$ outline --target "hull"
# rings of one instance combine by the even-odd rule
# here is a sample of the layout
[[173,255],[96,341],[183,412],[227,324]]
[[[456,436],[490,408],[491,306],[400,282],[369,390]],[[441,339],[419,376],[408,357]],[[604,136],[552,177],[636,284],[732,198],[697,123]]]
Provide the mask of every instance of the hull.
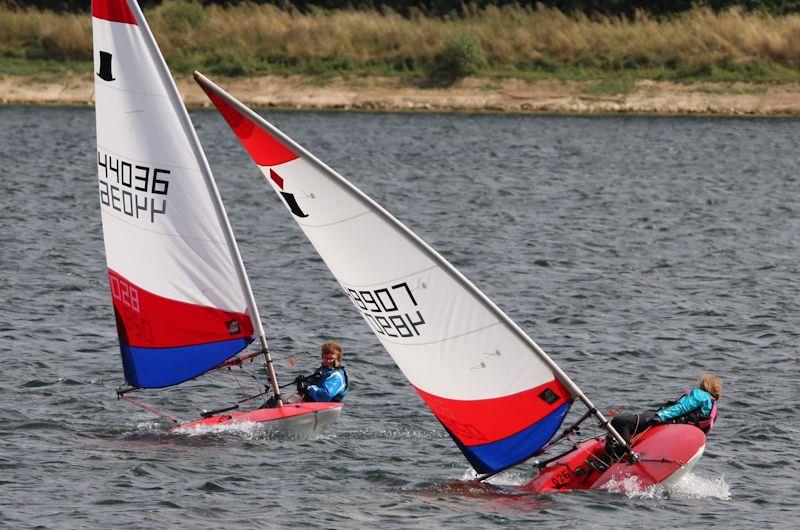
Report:
[[264,426],[274,433],[294,437],[308,437],[321,433],[336,421],[343,407],[342,403],[310,403],[303,403],[287,404],[280,408],[267,408],[244,412],[222,414],[179,425],[175,429],[188,429],[226,426],[241,423],[255,423]]
[[578,445],[574,450],[546,466],[523,488],[538,493],[550,493],[593,489],[616,490],[641,490],[658,484],[666,486],[679,480],[688,473],[703,453],[706,441],[705,434],[694,426],[677,424],[656,426],[635,437],[631,444],[639,459],[634,462],[623,461],[609,465],[605,464],[605,443],[604,439],[587,441]]

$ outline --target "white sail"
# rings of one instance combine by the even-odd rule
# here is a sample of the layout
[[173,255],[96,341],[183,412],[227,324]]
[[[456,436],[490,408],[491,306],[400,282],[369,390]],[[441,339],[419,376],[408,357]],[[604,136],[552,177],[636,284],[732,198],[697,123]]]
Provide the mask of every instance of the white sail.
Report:
[[201,374],[242,350],[256,336],[264,334],[227,217],[197,137],[169,72],[138,5],[132,0],[94,0],[92,4],[94,53],[98,180],[107,262],[126,379],[132,387],[161,387],[176,384]]
[[211,98],[378,339],[478,472],[493,472],[522,461],[540,449],[558,429],[572,402],[571,382],[533,341],[454,267],[376,203],[281,132],[198,73],[194,76]]

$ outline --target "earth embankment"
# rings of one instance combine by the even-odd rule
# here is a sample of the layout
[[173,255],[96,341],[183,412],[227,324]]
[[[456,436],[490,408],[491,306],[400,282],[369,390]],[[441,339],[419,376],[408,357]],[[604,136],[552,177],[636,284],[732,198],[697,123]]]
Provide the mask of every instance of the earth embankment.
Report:
[[[258,76],[214,79],[222,86],[249,106],[312,109],[353,109],[399,111],[407,110],[489,112],[528,112],[580,114],[605,113],[750,115],[755,116],[800,115],[800,84],[700,83],[688,84],[639,80],[619,92],[593,82],[500,80],[468,78],[446,85],[431,85],[420,79],[384,77],[330,78],[323,82],[307,76]],[[0,103],[11,104],[89,105],[93,103],[93,79],[88,75],[74,74],[58,80],[38,80],[34,77],[8,75],[0,78]],[[191,107],[209,106],[208,100],[189,75],[176,75],[176,81],[187,105]]]

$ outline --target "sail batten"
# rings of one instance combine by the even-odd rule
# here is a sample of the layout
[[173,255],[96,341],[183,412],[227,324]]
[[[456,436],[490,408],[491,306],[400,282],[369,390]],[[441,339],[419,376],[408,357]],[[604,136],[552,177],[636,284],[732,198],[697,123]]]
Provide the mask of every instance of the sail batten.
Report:
[[96,0],[92,1],[97,142],[98,186],[109,280],[126,383],[135,388],[159,388],[174,385],[203,374],[233,356],[264,333],[246,273],[208,163],[167,66],[137,3],[132,0]]
[[[494,472],[529,458],[550,440],[562,422],[575,396],[585,397],[553,361],[489,299],[445,259],[378,204],[275,127],[198,73],[194,76],[228,122],[275,191],[375,335],[475,469],[481,473]],[[270,149],[296,154],[295,158],[272,156]],[[260,144],[253,139],[270,137],[269,143]],[[372,215],[359,215],[365,208]]]

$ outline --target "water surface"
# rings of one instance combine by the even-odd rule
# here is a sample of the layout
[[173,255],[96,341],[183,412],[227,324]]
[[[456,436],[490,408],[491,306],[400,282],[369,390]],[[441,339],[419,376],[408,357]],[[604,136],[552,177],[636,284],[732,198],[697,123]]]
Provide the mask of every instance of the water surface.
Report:
[[[791,526],[797,517],[798,355],[800,234],[797,120],[337,113],[269,113],[272,121],[365,191],[454,263],[534,338],[599,406],[637,410],[678,395],[702,369],[718,373],[726,383],[718,425],[694,473],[672,491],[651,491],[632,496],[601,491],[537,497],[517,490],[534,472],[524,465],[483,486],[469,482],[470,467],[385,353],[220,118],[211,111],[192,112],[238,238],[283,382],[316,366],[319,343],[330,337],[342,340],[353,383],[343,415],[330,433],[311,441],[278,440],[257,429],[171,434],[157,417],[114,398],[122,377],[106,277],[95,173],[93,109],[0,107],[0,190],[0,401],[0,520],[10,527],[72,528],[182,526],[205,528],[384,526],[388,528],[465,527],[687,527],[703,525],[736,528]],[[137,397],[183,420],[238,398],[235,380],[219,374],[170,389],[140,393]]]

